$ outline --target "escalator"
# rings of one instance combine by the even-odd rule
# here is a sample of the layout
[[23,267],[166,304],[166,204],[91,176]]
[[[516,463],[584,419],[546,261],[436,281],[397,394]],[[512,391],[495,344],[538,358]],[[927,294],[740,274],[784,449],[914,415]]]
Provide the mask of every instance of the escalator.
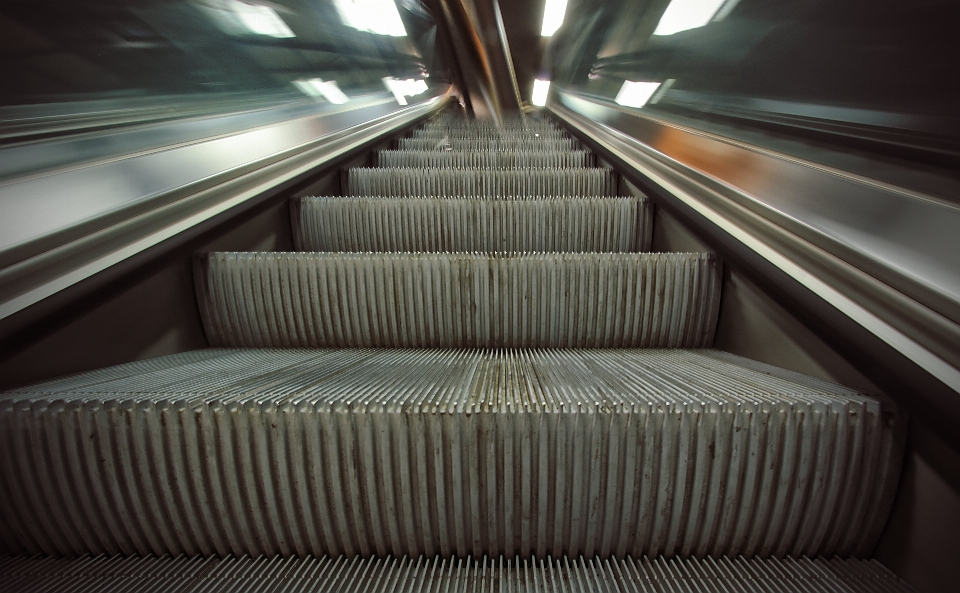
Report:
[[952,23],[960,14],[954,2],[699,0],[151,0],[141,2],[20,0],[0,4],[0,506],[0,591],[886,591],[953,592],[960,577],[960,128]]
[[867,557],[881,535],[896,492],[904,444],[905,416],[887,399],[713,349],[721,297],[722,263],[713,253],[650,253],[653,207],[548,119],[519,118],[504,126],[443,113],[376,158],[380,168],[348,168],[343,196],[297,198],[290,206],[295,252],[210,252],[195,257],[196,295],[210,348],[106,368],[6,392],[0,399],[5,451],[3,503],[3,587],[20,590],[116,591],[138,588],[187,591],[260,589],[354,591],[473,590],[672,590],[676,587],[816,591],[910,590],[892,573]]

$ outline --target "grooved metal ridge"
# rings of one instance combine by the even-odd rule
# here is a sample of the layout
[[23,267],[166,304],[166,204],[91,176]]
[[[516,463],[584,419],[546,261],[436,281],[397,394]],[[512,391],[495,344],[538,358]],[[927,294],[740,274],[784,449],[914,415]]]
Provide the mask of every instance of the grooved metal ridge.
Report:
[[716,351],[648,350],[238,350],[193,351],[89,372],[0,395],[0,553],[107,554],[428,556],[585,557],[741,555],[765,557],[868,554],[878,539],[897,488],[905,421],[890,404],[840,386]]
[[571,138],[548,139],[535,137],[524,137],[489,138],[399,138],[397,148],[404,150],[514,150],[527,151],[531,150],[564,151],[578,150],[583,148],[579,142]]
[[517,140],[528,139],[532,141],[554,141],[572,138],[565,132],[560,130],[512,129],[462,129],[445,128],[441,129],[423,129],[415,130],[411,137],[417,139],[430,139],[435,141],[444,139],[455,140]]
[[453,137],[495,138],[526,137],[545,139],[563,139],[572,137],[563,129],[550,125],[500,127],[447,125],[428,125],[413,131],[409,137],[414,138],[439,138],[447,135]]
[[594,154],[584,150],[556,152],[542,151],[450,151],[421,150],[387,150],[378,152],[377,167],[464,168],[591,168],[596,166]]
[[807,558],[776,560],[713,558],[698,559],[630,558],[616,560],[593,558],[532,559],[508,558],[457,559],[393,557],[366,559],[329,556],[279,559],[228,556],[224,558],[90,557],[69,559],[15,557],[0,559],[0,588],[31,593],[116,593],[149,590],[188,593],[268,591],[275,593],[479,593],[675,593],[679,591],[754,591],[794,593],[909,593],[913,589],[878,562],[872,560]]
[[491,119],[469,119],[461,117],[451,117],[441,114],[430,119],[421,127],[428,129],[446,128],[467,129],[553,129],[558,130],[563,129],[550,119],[524,117],[518,118],[502,118],[499,122]]
[[561,130],[562,128],[549,119],[533,119],[527,118],[503,119],[498,122],[491,120],[441,117],[433,117],[424,124],[420,129],[440,129],[444,128],[463,129],[505,129],[509,130],[520,129],[534,129]]
[[475,196],[479,197],[496,196],[617,196],[617,177],[613,171],[605,169],[542,169],[508,170],[414,168],[350,168],[348,174],[348,191],[349,195],[376,196]]
[[366,252],[478,252],[482,253],[525,252],[643,252],[649,249],[652,232],[652,206],[645,197],[523,198],[470,198],[306,197],[293,200],[291,211],[294,241],[297,251]]
[[567,347],[590,348],[631,347],[708,347],[713,341],[720,298],[721,264],[713,254],[486,254],[452,253],[428,254],[338,253],[213,253],[198,256],[196,270],[198,299],[208,342],[214,346],[247,347]]

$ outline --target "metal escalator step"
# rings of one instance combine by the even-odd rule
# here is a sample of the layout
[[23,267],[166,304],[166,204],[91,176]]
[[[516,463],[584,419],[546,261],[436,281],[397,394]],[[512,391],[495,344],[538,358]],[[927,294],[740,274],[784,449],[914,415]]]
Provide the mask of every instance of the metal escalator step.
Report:
[[[230,556],[222,559],[165,558],[149,557],[138,559],[135,567],[130,567],[124,557],[103,558],[91,568],[89,558],[65,558],[46,563],[45,559],[16,557],[0,563],[0,588],[31,593],[114,593],[149,590],[187,593],[269,591],[276,593],[312,592],[325,593],[457,593],[463,592],[586,593],[665,593],[677,591],[761,591],[773,593],[851,593],[877,591],[908,593],[913,590],[877,561],[865,560],[705,558],[671,559],[628,558],[620,560],[575,558],[531,560],[515,558],[449,559],[408,557],[375,559],[316,557],[277,559]],[[4,566],[16,562],[16,569],[6,573]]]
[[552,129],[562,129],[550,119],[527,117],[506,117],[495,120],[491,118],[468,118],[453,116],[441,116],[429,119],[422,127],[426,128],[440,128],[444,127],[474,129],[535,129],[539,128]]
[[615,173],[606,169],[541,169],[507,170],[410,168],[350,168],[348,174],[348,194],[355,196],[469,196],[474,197],[521,196],[617,196],[617,178]]
[[566,132],[559,130],[500,129],[448,129],[425,130],[423,129],[414,131],[411,138],[437,141],[447,139],[451,141],[484,140],[506,140],[557,141],[571,138]]
[[521,138],[500,138],[496,139],[482,138],[445,139],[423,138],[402,138],[398,140],[398,148],[404,150],[525,150],[568,151],[582,149],[581,144],[572,138],[554,139],[529,138],[523,137]]
[[291,205],[294,239],[297,251],[364,252],[597,252],[642,252],[648,250],[652,233],[652,206],[645,197],[551,198],[504,198],[498,199],[458,198],[308,197],[298,199]]
[[427,127],[414,130],[409,138],[440,139],[444,137],[464,139],[496,139],[525,138],[547,140],[573,139],[566,131],[552,127],[516,127],[504,128],[470,127],[441,126],[437,127]]
[[719,260],[710,254],[540,254],[494,255],[454,253],[430,254],[320,253],[208,253],[198,259],[196,278],[199,305],[210,345],[240,347],[560,347],[583,348],[642,347],[678,348],[711,346],[716,325],[721,277]]
[[388,150],[379,152],[376,166],[393,168],[408,167],[431,168],[591,168],[596,166],[594,155],[586,150],[560,152],[538,151],[467,151]]
[[864,555],[872,549],[884,524],[897,486],[905,420],[890,404],[833,384],[710,350],[240,350],[199,351],[94,371],[0,395],[0,553],[92,554],[291,555],[514,557],[735,556]]
[[472,129],[514,129],[518,128],[525,129],[560,129],[558,125],[549,119],[524,117],[518,118],[501,118],[498,122],[492,119],[480,118],[471,119],[460,117],[435,117],[423,124],[422,128],[441,128],[446,127]]

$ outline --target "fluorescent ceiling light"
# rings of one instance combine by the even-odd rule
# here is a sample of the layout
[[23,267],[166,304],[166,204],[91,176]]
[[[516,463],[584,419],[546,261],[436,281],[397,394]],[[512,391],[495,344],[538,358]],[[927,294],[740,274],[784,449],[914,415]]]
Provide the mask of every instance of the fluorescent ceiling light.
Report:
[[646,104],[662,84],[658,82],[633,81],[625,80],[615,99],[615,103],[628,107],[640,108]]
[[313,97],[322,97],[331,103],[338,104],[346,103],[350,99],[339,88],[335,81],[324,81],[316,77],[315,79],[294,81],[293,84],[306,95]]
[[682,31],[703,26],[710,22],[718,13],[726,0],[672,0],[660,20],[653,34],[658,35],[670,35]]
[[545,37],[551,36],[559,29],[563,22],[565,14],[565,10],[567,5],[567,0],[545,0],[544,13],[541,35]]
[[359,30],[387,36],[402,37],[407,35],[394,0],[334,0],[334,5],[344,25]]
[[532,101],[533,105],[542,107],[546,105],[550,84],[550,80],[545,80],[535,79],[532,96]]
[[398,80],[392,77],[386,77],[382,79],[387,89],[392,92],[399,105],[408,105],[406,97],[418,95],[427,91],[428,88],[425,80],[418,80],[410,79]]
[[233,35],[255,34],[277,38],[291,38],[296,36],[273,8],[256,4],[250,4],[236,0],[211,0],[200,7],[212,17],[219,28],[228,34]]

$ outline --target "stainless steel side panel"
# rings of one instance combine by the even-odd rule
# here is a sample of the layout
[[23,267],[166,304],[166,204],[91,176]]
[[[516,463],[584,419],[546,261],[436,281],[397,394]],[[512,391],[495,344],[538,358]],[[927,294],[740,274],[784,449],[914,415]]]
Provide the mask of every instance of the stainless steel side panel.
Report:
[[290,180],[375,138],[407,125],[437,108],[442,97],[434,97],[403,109],[387,98],[356,109],[342,109],[143,153],[0,184],[0,320],[58,291],[201,222],[219,214],[280,183]]
[[913,369],[890,369],[899,385],[924,385],[903,395],[922,402],[943,426],[960,426],[960,250],[960,209],[954,204],[674,124],[560,91],[551,110],[572,129],[601,149],[614,164],[631,170],[636,178],[659,188],[660,197],[700,218],[737,252],[805,288],[818,302],[828,304],[832,320],[838,313],[851,330],[862,331],[917,367]]
[[865,271],[895,286],[956,322],[960,324],[960,203],[952,203],[893,186],[656,119],[638,112],[600,104],[571,94],[560,94],[561,104],[577,113],[625,134],[649,146],[665,157],[737,190],[729,195],[743,205],[841,257]]

